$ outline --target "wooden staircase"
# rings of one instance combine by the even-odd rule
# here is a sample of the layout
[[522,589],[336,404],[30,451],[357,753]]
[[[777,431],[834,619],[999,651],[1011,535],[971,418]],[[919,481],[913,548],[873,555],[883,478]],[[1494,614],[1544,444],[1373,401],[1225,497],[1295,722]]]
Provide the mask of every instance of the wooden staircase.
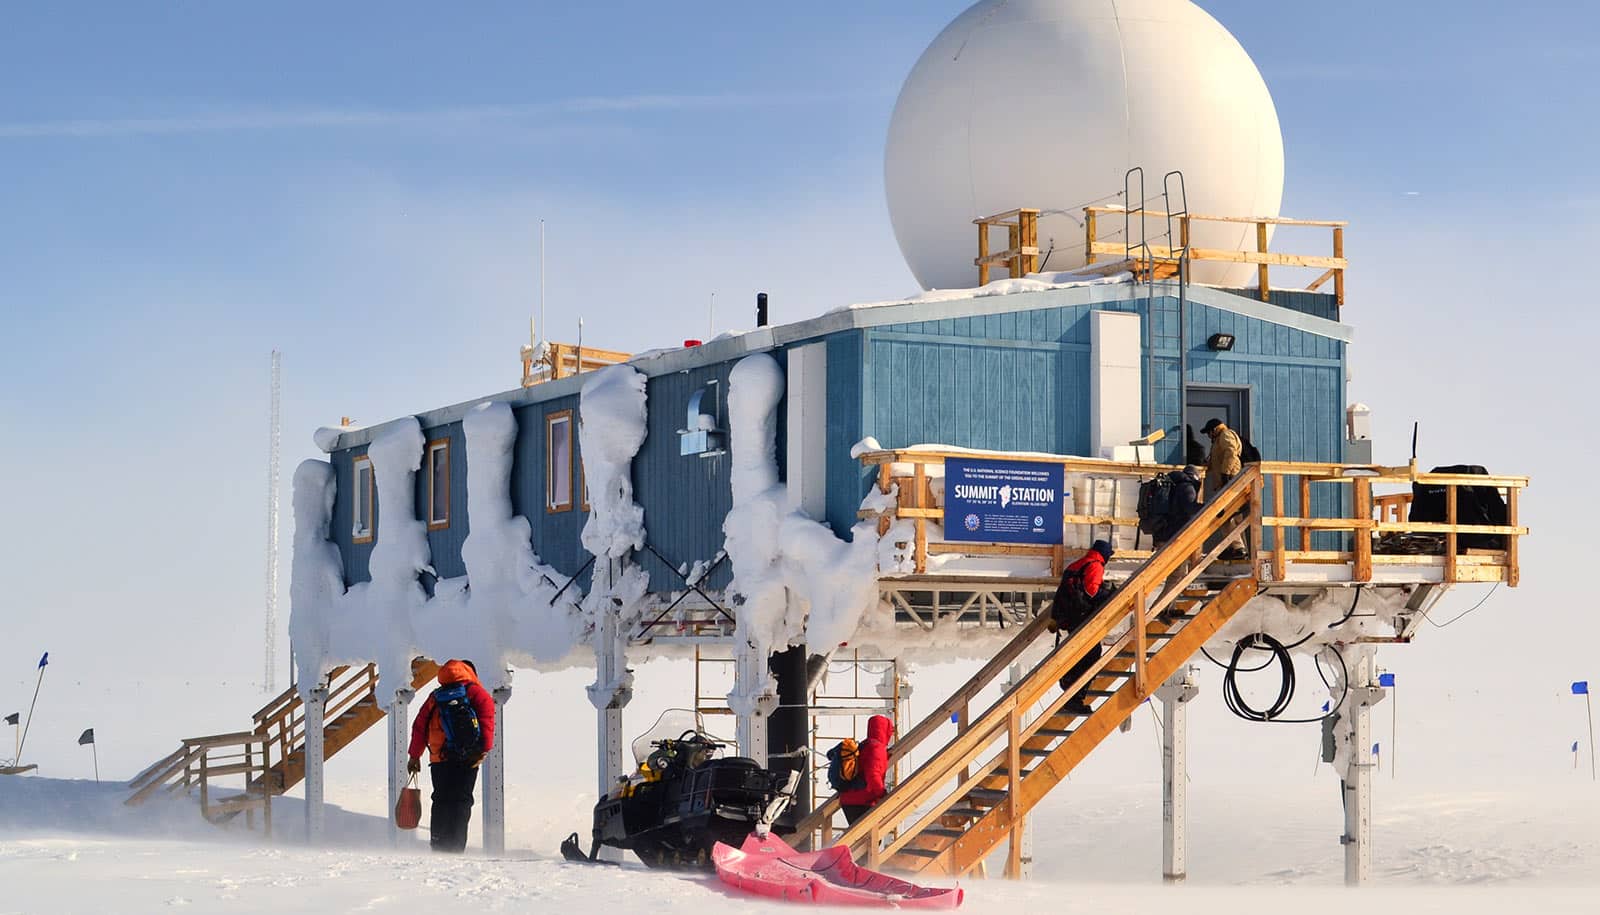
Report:
[[[239,813],[260,809],[270,832],[270,796],[282,795],[305,778],[305,714],[298,688],[291,686],[254,714],[252,731],[183,739],[179,749],[141,772],[128,785],[133,792],[124,803],[135,807],[157,794],[200,789],[203,816],[218,824],[232,820]],[[331,757],[385,717],[386,709],[377,698],[378,670],[373,663],[361,668],[340,667],[330,672],[322,725],[325,757]],[[244,793],[211,800],[210,780],[238,774],[245,777]],[[412,662],[412,687],[419,690],[437,675],[438,665],[421,657]]]
[[[1249,532],[1252,543],[1260,544],[1261,475],[1252,465],[1228,484],[1172,541],[1155,553],[1083,627],[1066,638],[982,715],[970,721],[967,707],[973,697],[1048,631],[1044,615],[1036,618],[975,676],[891,747],[891,760],[902,758],[956,715],[959,733],[838,838],[870,866],[954,876],[973,872],[1005,840],[1011,840],[1007,875],[1020,874],[1020,835],[1026,817],[1098,744],[1200,649],[1259,590],[1256,569],[1217,563],[1221,554]],[[834,796],[796,826],[795,839],[803,842],[819,831],[825,845],[831,842],[831,822],[839,803]],[[1095,665],[1063,691],[1057,682],[1115,631],[1119,633]],[[1078,716],[1064,709],[1069,697],[1085,687],[1092,713]]]

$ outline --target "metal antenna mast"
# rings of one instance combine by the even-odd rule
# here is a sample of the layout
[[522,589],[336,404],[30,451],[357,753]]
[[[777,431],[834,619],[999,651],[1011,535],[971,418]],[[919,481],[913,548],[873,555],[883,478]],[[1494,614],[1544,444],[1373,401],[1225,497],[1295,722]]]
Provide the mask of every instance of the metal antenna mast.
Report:
[[278,584],[280,453],[280,388],[281,352],[272,350],[270,360],[270,402],[267,507],[267,546],[265,580],[265,649],[263,689],[270,694],[275,691]]

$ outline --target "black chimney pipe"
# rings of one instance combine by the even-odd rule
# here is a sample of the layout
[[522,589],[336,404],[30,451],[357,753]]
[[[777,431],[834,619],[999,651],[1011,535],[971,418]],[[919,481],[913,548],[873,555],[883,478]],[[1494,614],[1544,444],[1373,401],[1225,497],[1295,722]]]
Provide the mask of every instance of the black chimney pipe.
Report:
[[768,325],[768,295],[764,292],[759,292],[756,298],[757,327],[764,327]]

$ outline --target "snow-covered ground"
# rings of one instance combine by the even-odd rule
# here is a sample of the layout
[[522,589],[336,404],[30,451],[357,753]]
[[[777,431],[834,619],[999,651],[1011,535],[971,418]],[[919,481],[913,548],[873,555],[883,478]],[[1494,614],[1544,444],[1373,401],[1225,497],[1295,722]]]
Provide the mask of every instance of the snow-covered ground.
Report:
[[[1342,911],[1352,904],[1370,911],[1435,912],[1594,912],[1600,893],[1594,862],[1600,851],[1600,806],[1593,791],[1559,799],[1537,784],[1478,791],[1386,792],[1377,821],[1378,879],[1356,899],[1342,885],[1331,786],[1328,804],[1305,804],[1302,792],[1281,787],[1208,792],[1191,806],[1191,879],[1178,888],[1161,884],[1158,871],[1160,798],[1149,784],[1080,790],[1068,785],[1037,820],[1035,881],[1019,884],[1000,880],[967,882],[969,912],[1150,910],[1175,905],[1188,912],[1235,912],[1248,907],[1291,905],[1303,913]],[[504,858],[431,856],[415,836],[399,851],[387,846],[379,817],[338,809],[328,819],[337,847],[312,849],[284,836],[271,845],[248,833],[215,831],[178,803],[136,812],[121,807],[122,791],[88,782],[25,778],[0,781],[0,913],[139,913],[188,906],[194,911],[223,913],[471,911],[666,912],[728,913],[782,908],[734,895],[708,877],[651,872],[634,864],[622,870],[566,864],[553,851],[558,835],[576,825],[577,804],[555,792],[512,791],[517,813],[543,808],[552,813],[521,818]],[[293,833],[299,805],[286,801],[279,810],[282,832]]]
[[[1572,734],[1572,696],[1523,699],[1521,718],[1496,715],[1496,694],[1429,689],[1420,661],[1449,661],[1436,643],[1388,652],[1387,659],[1411,658],[1411,692],[1401,699],[1399,778],[1384,766],[1375,780],[1375,881],[1356,898],[1342,886],[1341,817],[1336,779],[1315,761],[1316,727],[1248,725],[1222,710],[1214,671],[1202,670],[1203,693],[1191,706],[1189,882],[1176,888],[1161,883],[1159,765],[1153,715],[1141,712],[1131,734],[1114,734],[1034,815],[1034,881],[968,881],[968,911],[1149,911],[1177,905],[1187,912],[1236,912],[1257,907],[1292,906],[1300,913],[1367,910],[1415,912],[1595,912],[1600,904],[1600,787],[1558,751],[1539,769],[1502,752],[1539,734]],[[328,763],[328,840],[323,848],[304,847],[300,803],[292,796],[276,804],[276,839],[205,825],[190,801],[129,810],[118,783],[189,735],[238,728],[262,698],[258,689],[186,679],[141,681],[140,690],[108,693],[89,671],[70,679],[67,653],[53,663],[26,756],[42,766],[40,775],[0,778],[0,913],[155,913],[175,906],[218,913],[404,911],[739,912],[772,908],[731,894],[704,877],[565,865],[555,851],[562,836],[587,828],[593,797],[593,712],[582,690],[592,673],[520,674],[504,718],[508,768],[508,852],[502,859],[431,857],[421,830],[400,849],[389,847],[385,823],[384,727],[376,727]],[[625,724],[629,735],[644,731],[660,708],[689,700],[691,672],[684,662],[642,664]],[[919,670],[913,712],[940,699],[972,666],[947,665]],[[105,785],[92,782],[89,749],[72,742],[85,724],[97,725]],[[1374,711],[1374,733],[1389,746],[1391,704]]]

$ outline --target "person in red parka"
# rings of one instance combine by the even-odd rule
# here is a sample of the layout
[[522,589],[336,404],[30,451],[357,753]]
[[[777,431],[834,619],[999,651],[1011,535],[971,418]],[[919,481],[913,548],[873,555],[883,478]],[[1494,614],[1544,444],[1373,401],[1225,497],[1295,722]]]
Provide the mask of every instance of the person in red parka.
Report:
[[857,759],[859,770],[865,784],[862,788],[842,791],[838,797],[848,824],[853,824],[886,794],[886,777],[888,770],[888,752],[894,729],[893,723],[887,716],[875,715],[869,719],[867,726],[868,737],[859,744]]
[[[1058,623],[1065,632],[1074,633],[1091,619],[1100,606],[1115,590],[1104,582],[1106,562],[1115,554],[1112,545],[1104,540],[1097,540],[1085,554],[1065,569],[1055,597],[1055,604],[1063,608],[1073,605],[1067,590],[1079,586],[1085,599],[1082,612],[1058,614]],[[1062,690],[1070,689],[1071,684],[1088,672],[1102,656],[1103,650],[1101,643],[1096,643],[1088,650],[1083,658],[1060,679]],[[1087,686],[1070,699],[1063,709],[1066,713],[1087,717],[1092,711],[1087,699]]]
[[441,688],[465,682],[467,701],[476,716],[482,745],[467,758],[452,758],[446,747],[446,736],[435,699],[438,689],[426,699],[413,724],[407,770],[414,775],[420,771],[420,756],[425,746],[429,752],[431,781],[430,846],[436,851],[460,853],[464,851],[474,798],[473,794],[479,765],[494,745],[496,703],[479,681],[472,661],[453,659],[442,665],[437,676]]

